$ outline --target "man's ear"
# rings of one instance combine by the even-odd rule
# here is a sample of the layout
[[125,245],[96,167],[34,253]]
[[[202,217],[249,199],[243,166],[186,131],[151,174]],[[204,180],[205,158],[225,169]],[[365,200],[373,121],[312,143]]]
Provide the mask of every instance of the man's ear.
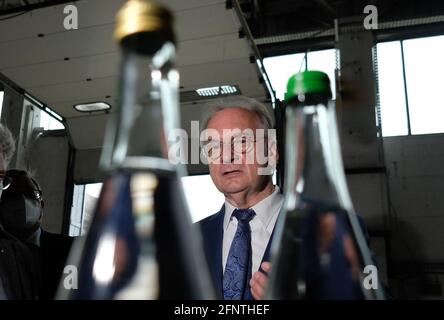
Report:
[[277,147],[277,142],[275,136],[271,137],[269,136],[268,138],[267,147],[265,151],[266,153],[266,167],[262,167],[258,169],[259,171],[259,175],[272,175],[275,171],[277,167],[277,162],[279,158]]
[[[269,160],[271,157],[272,165],[276,166],[279,160],[279,154],[277,146],[277,142],[276,138],[275,138],[271,140],[269,146],[269,152],[268,156]],[[270,160],[269,161],[270,163]]]
[[276,143],[275,141],[274,146],[272,150],[273,153],[274,151],[276,161],[276,165],[279,161],[279,153],[277,145],[277,141]]

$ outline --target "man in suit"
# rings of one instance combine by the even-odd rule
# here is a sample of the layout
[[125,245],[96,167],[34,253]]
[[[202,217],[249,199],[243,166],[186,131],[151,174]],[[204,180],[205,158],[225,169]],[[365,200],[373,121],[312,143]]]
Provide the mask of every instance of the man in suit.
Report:
[[[204,240],[204,248],[217,293],[225,299],[258,299],[262,297],[266,281],[265,273],[271,268],[268,260],[271,236],[283,201],[283,197],[278,186],[272,185],[272,169],[264,174],[265,169],[275,164],[278,156],[276,151],[275,144],[267,134],[269,129],[273,128],[272,118],[265,106],[254,100],[246,97],[237,96],[216,102],[216,106],[203,122],[203,128],[211,131],[203,142],[203,149],[208,159],[210,175],[218,190],[224,194],[225,202],[220,211],[200,222]],[[235,249],[242,246],[242,239],[246,236],[251,244],[245,247],[248,260],[243,261]],[[268,159],[260,164],[255,151],[258,145],[265,146],[264,154]],[[264,137],[259,137],[255,132],[264,129]],[[226,129],[236,129],[234,134]],[[253,161],[248,161],[248,156],[253,156]],[[237,278],[247,269],[241,279]],[[253,130],[253,134],[245,134]]]
[[[273,185],[272,174],[278,158],[275,139],[271,136],[273,125],[272,118],[265,106],[253,99],[241,96],[235,96],[216,101],[209,114],[203,119],[201,136],[202,150],[208,162],[210,175],[216,187],[225,197],[225,202],[219,212],[199,222],[203,238],[204,250],[217,294],[227,300],[246,300],[263,298],[268,279],[267,274],[271,268],[269,252],[274,229],[283,201],[283,197],[278,186]],[[336,224],[333,214],[326,214],[318,220],[317,237],[320,244],[329,247],[335,237]],[[351,270],[357,268],[358,262],[355,247],[344,242],[342,252],[348,258]]]

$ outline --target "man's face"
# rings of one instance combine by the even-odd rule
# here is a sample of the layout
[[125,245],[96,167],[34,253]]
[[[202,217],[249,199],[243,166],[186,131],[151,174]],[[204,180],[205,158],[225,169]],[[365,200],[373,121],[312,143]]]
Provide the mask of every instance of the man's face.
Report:
[[[255,155],[252,159],[251,154],[231,151],[232,152],[223,152],[230,150],[228,146],[220,150],[220,160],[213,162],[209,161],[209,169],[212,179],[218,190],[224,194],[234,194],[242,192],[250,192],[261,191],[271,180],[269,175],[259,175],[261,166],[257,163]],[[264,129],[257,115],[247,110],[239,108],[228,108],[220,111],[215,114],[208,123],[207,129],[215,130],[223,143],[229,145],[232,135],[226,133],[231,130],[237,130],[241,132],[252,131],[256,134],[256,129]],[[264,143],[264,141],[258,142],[252,142],[253,147],[250,152],[256,153],[256,147],[258,143]],[[255,161],[247,161],[248,157],[253,160]]]

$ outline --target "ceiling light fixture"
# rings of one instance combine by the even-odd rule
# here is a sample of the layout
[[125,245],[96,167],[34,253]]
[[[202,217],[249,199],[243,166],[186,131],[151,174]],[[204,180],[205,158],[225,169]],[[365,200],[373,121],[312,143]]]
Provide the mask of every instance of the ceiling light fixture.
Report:
[[85,103],[74,105],[74,109],[80,112],[93,112],[106,111],[110,109],[111,109],[111,105],[105,102],[91,102],[89,103]]
[[221,85],[223,86],[210,87],[197,89],[196,91],[199,96],[204,97],[210,97],[222,95],[227,95],[238,94],[239,90],[238,90],[237,86],[231,85]]

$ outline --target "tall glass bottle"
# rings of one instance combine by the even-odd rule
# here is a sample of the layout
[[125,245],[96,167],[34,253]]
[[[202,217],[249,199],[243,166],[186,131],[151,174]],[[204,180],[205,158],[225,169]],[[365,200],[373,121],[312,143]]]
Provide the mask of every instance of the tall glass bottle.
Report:
[[364,288],[364,267],[374,264],[360,223],[354,210],[347,186],[344,172],[336,122],[335,106],[331,99],[330,81],[325,73],[314,71],[306,71],[297,74],[289,79],[285,96],[286,108],[285,178],[284,201],[276,227],[271,251],[272,257],[272,265],[266,297],[272,299],[384,299],[381,285]]
[[167,139],[169,132],[179,127],[178,92],[179,75],[174,66],[175,48],[171,14],[165,7],[143,0],[128,0],[118,14],[115,35],[120,45],[122,56],[120,75],[120,100],[117,112],[110,116],[100,165],[109,173],[104,183],[92,223],[83,244],[77,245],[70,259],[78,264],[78,285],[76,290],[67,290],[62,278],[59,298],[88,299],[213,299],[214,293],[204,257],[199,231],[192,226],[179,178],[184,172],[184,167],[170,162],[168,158],[169,143]]

